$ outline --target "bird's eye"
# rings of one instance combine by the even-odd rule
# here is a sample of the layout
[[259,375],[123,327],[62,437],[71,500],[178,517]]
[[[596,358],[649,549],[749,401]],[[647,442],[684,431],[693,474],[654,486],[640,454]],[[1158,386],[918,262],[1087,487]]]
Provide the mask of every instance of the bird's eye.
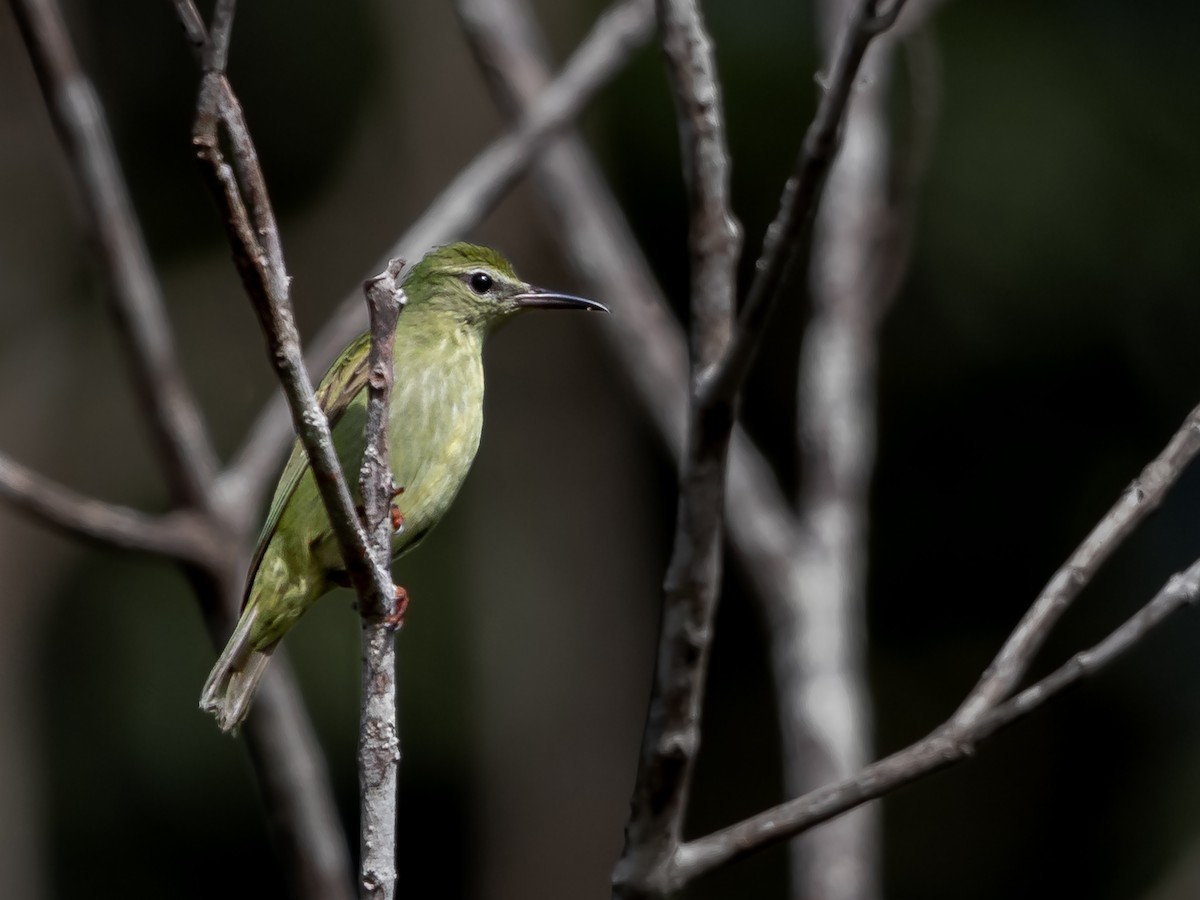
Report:
[[476,293],[482,295],[486,293],[492,289],[494,282],[492,277],[484,271],[477,271],[470,274],[468,279],[468,283],[471,289]]

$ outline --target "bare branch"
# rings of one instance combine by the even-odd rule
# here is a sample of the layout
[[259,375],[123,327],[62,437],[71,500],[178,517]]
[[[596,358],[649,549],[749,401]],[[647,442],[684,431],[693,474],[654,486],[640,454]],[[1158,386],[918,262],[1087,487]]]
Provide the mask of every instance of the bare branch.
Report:
[[227,68],[229,48],[232,36],[232,29],[236,0],[216,0],[212,21],[203,53],[202,65],[205,71],[223,73]]
[[[797,395],[797,447],[800,475],[798,540],[789,565],[791,591],[768,609],[771,658],[777,684],[785,788],[793,796],[856,772],[870,760],[870,697],[865,665],[869,497],[875,450],[878,325],[907,268],[920,168],[915,155],[898,199],[894,197],[888,103],[897,31],[885,33],[865,55],[846,111],[841,149],[833,163],[813,231],[810,286],[813,309],[802,340]],[[879,809],[863,808],[799,840],[791,846],[792,896],[847,900],[867,900],[880,896]],[[833,58],[842,25],[856,0],[829,0],[817,7],[828,60]]]
[[[360,792],[360,883],[364,898],[392,899],[396,889],[397,793],[400,750],[396,711],[395,628],[399,623],[389,619],[396,591],[388,579],[389,594],[360,595],[360,610],[363,618],[362,701],[358,755]],[[396,489],[391,471],[387,437],[390,401],[394,372],[394,341],[397,322],[406,300],[401,283],[403,260],[391,260],[386,271],[366,282],[365,291],[370,323],[370,337],[366,442],[361,479],[365,526],[375,567],[389,571],[393,528],[390,511]]]
[[196,403],[179,368],[162,297],[121,173],[101,105],[89,79],[80,67],[60,11],[54,0],[11,0],[49,110],[84,201],[92,234],[98,247],[115,320],[131,367],[132,380],[141,402],[175,501],[208,510],[217,463]]
[[172,0],[178,18],[185,33],[185,37],[188,43],[197,59],[201,59],[208,39],[207,29],[199,12],[191,0]]
[[729,167],[720,94],[710,40],[696,4],[687,0],[661,0],[657,6],[668,75],[675,99],[690,209],[689,236],[691,281],[691,404],[674,544],[664,587],[663,620],[654,682],[623,854],[613,874],[614,897],[661,897],[670,891],[666,882],[681,836],[694,762],[699,749],[701,707],[720,580],[726,460],[734,421],[734,398],[718,398],[716,403],[698,402],[701,379],[724,355],[732,326],[736,265],[741,241],[728,204]]
[[126,507],[97,500],[54,482],[0,454],[0,493],[14,508],[24,511],[37,521],[70,535],[131,550],[161,554],[184,562],[210,564],[228,549],[228,543],[214,532],[205,516],[193,510],[185,510],[154,516]]
[[841,39],[815,116],[807,131],[795,169],[784,190],[780,209],[767,231],[752,285],[741,309],[730,351],[704,389],[714,398],[735,396],[747,375],[778,294],[795,261],[807,253],[808,237],[825,180],[837,152],[839,134],[864,54],[873,39],[893,24],[905,0],[859,0]]
[[[687,355],[685,337],[602,174],[578,137],[571,134],[547,148],[534,164],[533,177],[553,225],[551,231],[590,286],[589,295],[608,301],[621,313],[605,319],[603,331],[678,466],[682,464],[687,396]],[[744,569],[768,607],[785,601],[791,590],[790,570],[796,543],[796,521],[768,463],[741,428],[735,425],[729,468],[729,487],[726,500],[729,532]],[[459,0],[457,6],[473,49],[484,61],[499,102],[517,116],[533,101],[549,75],[528,5],[518,0]]]
[[1054,625],[1082,589],[1089,583],[1106,560],[1159,504],[1200,450],[1200,407],[1196,407],[1164,449],[1129,486],[1114,505],[1050,580],[954,716],[954,724],[960,728],[970,727],[1016,687]]
[[[649,37],[652,21],[651,0],[623,0],[603,15],[549,88],[543,93],[517,128],[495,141],[453,180],[419,219],[384,255],[388,257],[417,258],[430,246],[445,241],[466,230],[489,212],[545,145],[549,137],[573,121],[600,88],[607,84]],[[221,496],[238,498],[248,509],[256,509],[291,435],[281,398],[275,397],[268,403],[251,428],[243,446],[220,481]],[[313,370],[322,370],[349,341],[362,331],[361,299],[357,290],[346,297],[313,342],[310,358]]]
[[[298,437],[304,447],[351,582],[359,596],[369,634],[369,658],[364,664],[377,678],[383,669],[394,669],[390,634],[383,640],[379,611],[387,609],[395,593],[388,569],[390,534],[381,536],[377,554],[372,552],[354,509],[350,491],[336,455],[329,424],[318,403],[304,364],[289,297],[290,287],[278,231],[261,167],[237,98],[222,73],[208,70],[202,78],[193,141],[229,233],[234,259],[260,321],[275,369],[283,386]],[[395,760],[383,763],[382,792],[391,794],[391,820],[373,818],[374,830],[364,833],[361,886],[368,896],[393,897],[395,882]],[[395,739],[394,675],[383,679],[392,686],[377,693],[375,680],[364,682],[364,736],[363,746],[387,746],[387,723]],[[388,364],[381,378],[373,371],[370,379],[372,404],[371,460],[380,460],[386,473],[386,404],[392,366]],[[377,507],[382,492],[390,499],[390,478],[385,485],[380,472],[371,473],[378,477],[369,495]],[[233,167],[224,160],[218,137],[224,127],[233,153]],[[218,14],[232,15],[232,3],[218,5]],[[373,340],[373,361],[378,364],[380,348]],[[390,329],[382,350],[390,357]],[[364,796],[364,806],[379,798]],[[228,22],[222,40],[228,42]],[[386,316],[379,327],[389,328]]]
[[680,847],[674,881],[681,885],[706,872],[798,834],[863,803],[973,755],[977,743],[1029,713],[1070,686],[1108,666],[1141,641],[1174,612],[1200,599],[1200,559],[1184,571],[1173,576],[1150,602],[1097,645],[1072,657],[1065,665],[1007,701],[989,709],[962,727],[952,719],[926,738],[867,767],[852,778],[819,789]]
[[[353,502],[337,458],[327,419],[321,410],[304,365],[290,301],[290,279],[284,268],[277,229],[257,156],[238,103],[225,78],[221,74],[207,73],[202,81],[194,142],[212,191],[220,206],[234,252],[234,258],[263,330],[272,362],[283,386],[297,434],[306,451],[352,584],[365,597],[373,588],[385,594],[391,578],[372,563],[362,529],[355,514]],[[249,212],[242,198],[240,183],[219,148],[218,129],[225,125],[239,174],[249,196]]]

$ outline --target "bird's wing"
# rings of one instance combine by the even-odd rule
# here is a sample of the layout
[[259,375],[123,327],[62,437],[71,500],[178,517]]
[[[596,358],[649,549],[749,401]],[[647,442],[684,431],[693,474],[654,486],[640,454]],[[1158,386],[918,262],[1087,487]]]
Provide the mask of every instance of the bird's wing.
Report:
[[[370,333],[364,333],[352,342],[328,370],[317,389],[318,403],[328,419],[331,432],[354,398],[367,386]],[[280,517],[302,476],[309,467],[309,460],[301,443],[297,439],[280,477],[249,568],[245,590],[248,594],[261,560],[278,524]]]

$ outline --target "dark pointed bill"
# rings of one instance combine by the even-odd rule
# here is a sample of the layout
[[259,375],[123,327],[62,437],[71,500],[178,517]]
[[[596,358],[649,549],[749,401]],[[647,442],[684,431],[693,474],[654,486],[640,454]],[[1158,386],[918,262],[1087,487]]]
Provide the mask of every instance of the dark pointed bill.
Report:
[[609,312],[607,307],[597,302],[576,296],[534,288],[530,288],[526,292],[516,295],[512,298],[520,308],[553,309],[576,309],[590,311]]

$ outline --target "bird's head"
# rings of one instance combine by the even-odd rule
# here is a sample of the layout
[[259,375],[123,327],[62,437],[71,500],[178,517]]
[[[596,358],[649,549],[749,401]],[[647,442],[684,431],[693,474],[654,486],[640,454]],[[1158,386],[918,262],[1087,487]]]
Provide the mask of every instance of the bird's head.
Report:
[[519,278],[508,261],[497,252],[485,247],[460,242],[432,249],[409,272],[404,282],[409,311],[437,311],[451,314],[468,326],[486,333],[520,312],[529,309],[576,309],[608,312],[607,308],[601,304],[578,297],[534,287]]

